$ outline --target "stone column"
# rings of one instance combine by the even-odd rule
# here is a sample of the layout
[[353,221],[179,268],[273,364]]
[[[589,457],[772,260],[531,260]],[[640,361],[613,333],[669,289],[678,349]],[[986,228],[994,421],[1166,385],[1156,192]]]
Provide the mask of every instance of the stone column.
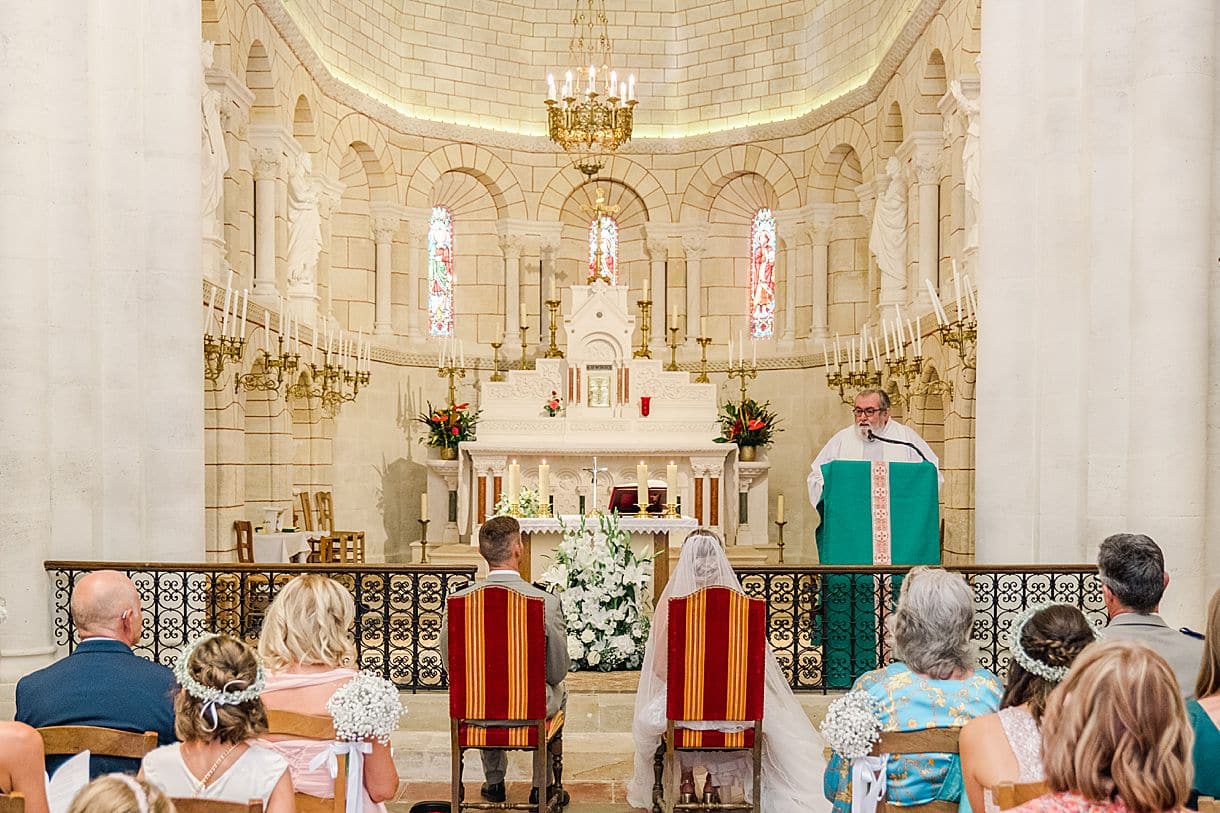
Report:
[[498,235],[498,243],[504,257],[505,332],[506,341],[511,341],[511,337],[518,337],[521,324],[521,314],[520,310],[521,296],[520,260],[522,249],[522,239],[520,235],[501,229]]
[[374,202],[369,206],[372,217],[372,229],[375,242],[375,316],[373,332],[378,335],[392,335],[392,261],[393,237],[400,223],[400,212],[390,210],[398,208]]
[[809,228],[812,260],[811,311],[809,333],[810,339],[815,341],[827,338],[829,334],[829,245],[833,223],[834,203],[818,203],[811,207],[812,217]]
[[793,349],[795,342],[797,255],[796,245],[799,232],[797,223],[791,222],[779,222],[777,226],[777,234],[783,245],[777,246],[776,259],[776,280],[784,279],[785,294],[783,302],[783,310],[784,316],[782,333],[777,331],[776,335],[784,349],[789,350]]
[[331,266],[332,216],[341,199],[343,188],[342,184],[323,175],[317,176],[319,187],[319,212],[321,219],[322,245],[317,268],[317,295],[318,309],[323,316],[330,315],[332,310],[332,301],[330,281],[331,277]]
[[909,140],[912,146],[910,153],[911,167],[917,183],[918,193],[918,259],[913,278],[908,278],[908,300],[929,306],[931,302],[923,279],[929,279],[935,285],[939,285],[939,197],[940,165],[943,146],[942,132],[921,132],[912,134]]
[[702,302],[702,289],[701,261],[707,245],[707,230],[705,226],[701,228],[687,229],[682,233],[682,242],[686,266],[686,302],[688,331],[687,344],[693,344],[693,337],[698,337],[701,332]]
[[255,151],[252,158],[254,181],[255,238],[253,295],[273,300],[277,293],[275,264],[276,258],[275,222],[276,183],[282,161],[280,151],[270,148],[260,148]]
[[[427,311],[428,307],[427,285],[428,279],[428,229],[431,212],[428,208],[415,208],[406,210],[407,230],[407,238],[410,245],[408,253],[407,316],[406,332],[409,337],[414,338],[427,335],[428,329],[420,327],[421,313],[425,325],[428,321]],[[421,287],[425,291],[422,304],[420,298]]]
[[650,346],[654,353],[662,352],[666,348],[667,330],[669,323],[666,289],[666,265],[668,258],[668,249],[665,236],[646,231],[646,249],[650,262],[650,268],[652,311]]

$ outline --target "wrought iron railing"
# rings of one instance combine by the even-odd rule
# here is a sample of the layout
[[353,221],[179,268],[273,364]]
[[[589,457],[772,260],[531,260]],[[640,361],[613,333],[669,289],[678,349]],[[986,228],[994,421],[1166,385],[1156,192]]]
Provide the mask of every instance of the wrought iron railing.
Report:
[[[846,689],[860,675],[889,660],[884,638],[885,619],[892,614],[902,576],[910,567],[818,566],[778,566],[739,567],[735,570],[748,594],[767,600],[769,638],[778,661],[794,689],[819,691]],[[1008,633],[1014,620],[1029,606],[1054,601],[1078,606],[1094,626],[1103,626],[1106,618],[1095,565],[1031,565],[1027,566],[969,566],[949,568],[966,576],[975,594],[973,638],[980,664],[1004,677],[1009,662]]]
[[[439,690],[448,686],[440,653],[440,629],[445,598],[474,579],[474,566],[333,565],[320,572],[317,565],[160,564],[48,561],[45,566],[52,580],[55,643],[71,650],[76,643],[69,607],[75,581],[90,571],[115,568],[130,575],[141,595],[146,631],[135,650],[150,659],[172,666],[185,643],[202,631],[224,632],[256,642],[266,606],[285,583],[301,573],[324,572],[351,590],[357,608],[356,639],[359,667],[380,673],[404,690]],[[745,592],[767,600],[769,641],[794,690],[821,691],[845,689],[861,674],[888,660],[883,631],[907,567],[809,566],[737,567]],[[974,639],[981,665],[1003,676],[1008,664],[1008,631],[1016,617],[1030,605],[1054,601],[1077,605],[1096,626],[1104,625],[1105,615],[1095,566],[1084,565],[976,566],[951,568],[967,576],[975,595]]]
[[[126,573],[134,582],[141,597],[145,631],[135,651],[155,661],[172,666],[187,641],[205,630],[229,634],[256,643],[266,607],[283,585],[300,574],[320,571],[317,565],[122,563],[49,561],[44,564],[51,579],[54,614],[54,641],[71,651],[77,641],[69,607],[75,581],[93,570],[116,569]],[[444,689],[447,685],[440,652],[440,629],[446,596],[474,580],[475,566],[328,565],[324,573],[342,584],[352,593],[356,608],[356,645],[358,667],[379,673],[404,690]]]

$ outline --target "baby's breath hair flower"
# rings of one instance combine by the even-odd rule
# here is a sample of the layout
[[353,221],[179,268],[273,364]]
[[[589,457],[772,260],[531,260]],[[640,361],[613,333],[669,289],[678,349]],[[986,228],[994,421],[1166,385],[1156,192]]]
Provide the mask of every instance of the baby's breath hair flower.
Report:
[[[182,653],[175,665],[174,672],[180,686],[191,696],[203,701],[200,711],[200,717],[206,721],[210,715],[212,726],[210,730],[215,731],[218,725],[216,706],[239,705],[258,698],[263,690],[265,679],[262,664],[258,664],[255,680],[251,684],[242,679],[234,679],[226,682],[224,686],[219,688],[202,684],[190,674],[189,664],[197,648],[203,643],[217,637],[215,633],[204,633],[189,643]],[[248,684],[244,689],[229,688],[235,684]]]
[[[1035,615],[1043,610],[1055,605],[1051,603],[1029,606],[1016,620],[1011,629],[1009,646],[1013,659],[1028,672],[1052,683],[1059,683],[1066,677],[1069,671],[1070,666],[1053,666],[1035,658],[1027,652],[1021,642],[1024,628]],[[1095,628],[1092,633],[1097,637]]]

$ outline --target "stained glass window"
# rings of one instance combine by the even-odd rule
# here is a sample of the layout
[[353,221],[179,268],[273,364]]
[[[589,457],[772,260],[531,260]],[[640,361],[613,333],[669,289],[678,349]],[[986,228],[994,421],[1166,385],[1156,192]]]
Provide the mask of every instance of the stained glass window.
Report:
[[775,309],[775,285],[776,229],[773,213],[765,207],[756,213],[752,223],[749,280],[749,307],[750,335],[754,338],[766,338],[774,335]]
[[454,296],[455,280],[453,226],[451,213],[445,207],[434,207],[430,218],[428,236],[428,304],[430,324],[429,336],[452,336],[454,331]]
[[[591,220],[589,230],[589,279],[600,276],[608,280],[612,285],[617,283],[617,255],[618,229],[616,221],[611,217],[603,215]],[[600,256],[598,251],[600,245]]]

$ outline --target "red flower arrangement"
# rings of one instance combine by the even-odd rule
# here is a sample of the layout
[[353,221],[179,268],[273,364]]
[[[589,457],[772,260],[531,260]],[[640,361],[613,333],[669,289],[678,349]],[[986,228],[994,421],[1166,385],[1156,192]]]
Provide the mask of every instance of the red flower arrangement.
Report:
[[429,402],[427,411],[416,419],[427,426],[429,430],[427,437],[419,439],[430,446],[456,448],[460,442],[474,440],[480,410],[469,411],[469,403],[454,404],[444,408],[434,408]]
[[553,417],[559,413],[563,406],[562,401],[555,390],[552,390],[549,399],[545,402],[543,407],[549,417]]
[[741,447],[754,446],[769,446],[773,441],[775,432],[782,431],[778,426],[778,417],[771,411],[769,402],[760,404],[750,398],[738,404],[726,403],[718,418],[721,429],[721,436],[713,440],[718,443],[733,443]]

